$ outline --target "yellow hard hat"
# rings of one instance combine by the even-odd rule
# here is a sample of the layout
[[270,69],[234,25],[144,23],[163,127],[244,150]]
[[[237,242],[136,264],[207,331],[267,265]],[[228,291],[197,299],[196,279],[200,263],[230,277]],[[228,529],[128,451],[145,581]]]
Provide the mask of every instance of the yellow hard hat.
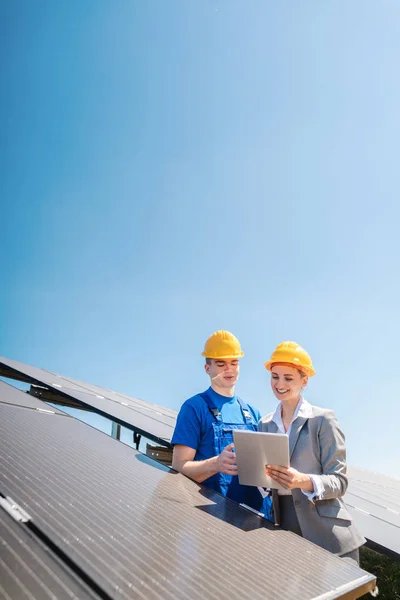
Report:
[[219,330],[212,334],[207,340],[202,355],[207,358],[220,359],[236,359],[244,356],[244,353],[242,352],[239,340],[231,333],[225,330]]
[[294,341],[287,341],[278,345],[272,354],[271,359],[264,364],[267,370],[271,371],[272,366],[277,363],[283,363],[291,365],[303,371],[306,375],[311,376],[315,375],[315,371],[312,362],[311,358],[305,350]]

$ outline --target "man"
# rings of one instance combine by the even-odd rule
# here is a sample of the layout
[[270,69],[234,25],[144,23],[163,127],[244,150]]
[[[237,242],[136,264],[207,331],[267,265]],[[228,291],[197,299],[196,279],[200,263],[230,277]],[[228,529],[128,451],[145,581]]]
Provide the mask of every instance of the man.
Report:
[[206,358],[205,369],[211,380],[211,386],[204,392],[196,395],[184,402],[179,413],[172,441],[173,447],[173,468],[199,483],[203,483],[208,487],[235,501],[245,504],[257,510],[262,510],[263,498],[257,487],[239,485],[233,441],[232,429],[246,429],[256,431],[261,415],[258,410],[242,401],[235,393],[235,387],[239,374],[239,360],[244,354],[237,338],[228,331],[221,330],[216,332],[207,340],[202,355]]

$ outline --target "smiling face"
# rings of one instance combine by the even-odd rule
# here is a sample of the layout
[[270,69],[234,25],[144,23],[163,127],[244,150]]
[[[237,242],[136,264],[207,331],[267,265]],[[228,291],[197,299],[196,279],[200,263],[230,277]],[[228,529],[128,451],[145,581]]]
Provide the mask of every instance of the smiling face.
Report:
[[208,359],[208,360],[205,366],[205,370],[210,377],[213,387],[219,388],[222,390],[228,390],[234,387],[239,377],[239,359]]
[[302,373],[295,367],[281,363],[276,363],[271,368],[271,387],[276,397],[283,402],[298,402],[303,388],[307,385],[308,377]]

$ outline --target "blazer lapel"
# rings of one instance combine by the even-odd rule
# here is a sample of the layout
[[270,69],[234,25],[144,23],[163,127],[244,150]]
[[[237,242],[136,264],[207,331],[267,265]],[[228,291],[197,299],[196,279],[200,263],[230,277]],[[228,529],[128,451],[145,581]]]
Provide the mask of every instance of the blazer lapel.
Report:
[[268,424],[268,433],[277,433],[278,431],[278,427],[274,421],[270,421]]
[[289,454],[291,459],[291,457],[295,447],[301,430],[304,425],[308,419],[304,417],[297,417],[295,421],[293,422],[289,438]]

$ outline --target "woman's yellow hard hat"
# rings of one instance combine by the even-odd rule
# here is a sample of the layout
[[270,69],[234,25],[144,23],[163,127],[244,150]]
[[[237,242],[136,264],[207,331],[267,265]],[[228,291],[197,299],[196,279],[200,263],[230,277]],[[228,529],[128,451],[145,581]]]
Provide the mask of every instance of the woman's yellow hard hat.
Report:
[[271,371],[271,368],[274,364],[281,363],[292,365],[305,373],[306,375],[311,376],[315,375],[315,372],[310,355],[300,346],[295,341],[287,341],[278,345],[272,354],[271,359],[264,363],[267,370]]

